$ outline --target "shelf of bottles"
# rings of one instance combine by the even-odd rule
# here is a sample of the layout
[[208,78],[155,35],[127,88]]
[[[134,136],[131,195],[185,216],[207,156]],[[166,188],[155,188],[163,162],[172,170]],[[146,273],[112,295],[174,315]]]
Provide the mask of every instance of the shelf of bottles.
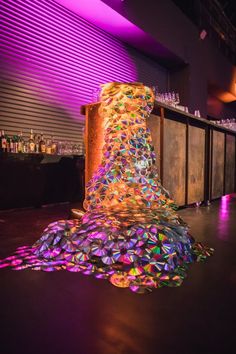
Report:
[[70,141],[63,141],[56,139],[53,135],[49,138],[45,138],[43,133],[38,134],[33,132],[32,128],[28,136],[23,136],[22,131],[17,135],[10,136],[6,134],[4,130],[0,130],[0,153],[21,153],[30,154],[28,153],[36,154],[38,153],[52,155],[84,155],[84,148],[82,144],[69,142]]

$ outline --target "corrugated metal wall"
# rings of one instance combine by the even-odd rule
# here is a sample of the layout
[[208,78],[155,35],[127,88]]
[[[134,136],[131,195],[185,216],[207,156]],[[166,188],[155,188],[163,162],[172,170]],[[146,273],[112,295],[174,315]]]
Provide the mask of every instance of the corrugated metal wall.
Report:
[[158,84],[162,89],[166,89],[167,79],[167,72],[153,61],[142,54],[124,44],[51,0],[3,0],[1,4],[2,18],[1,45],[0,110],[0,129],[4,129],[10,135],[23,131],[24,135],[28,135],[30,128],[48,135],[54,134],[57,139],[81,142],[84,117],[80,115],[80,105],[91,102],[93,90],[101,83],[112,81],[141,81],[149,85]]

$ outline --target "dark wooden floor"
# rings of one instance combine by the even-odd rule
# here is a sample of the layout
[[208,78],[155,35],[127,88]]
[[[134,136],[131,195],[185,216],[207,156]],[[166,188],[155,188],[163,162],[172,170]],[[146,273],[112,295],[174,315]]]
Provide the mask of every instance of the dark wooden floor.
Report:
[[[0,272],[0,319],[1,323],[0,338],[0,354],[55,354],[134,354],[194,354],[215,353],[226,354],[235,352],[236,288],[236,195],[214,202],[210,207],[191,208],[180,211],[181,216],[188,222],[195,238],[206,243],[215,248],[215,255],[205,264],[195,264],[190,267],[188,277],[180,288],[164,288],[156,290],[148,295],[137,295],[126,289],[115,288],[106,281],[83,275],[64,271],[51,273],[32,271],[14,271],[3,268]],[[0,213],[0,259],[12,253],[16,247],[34,242],[48,223],[67,216],[70,206],[63,205],[49,208]]]

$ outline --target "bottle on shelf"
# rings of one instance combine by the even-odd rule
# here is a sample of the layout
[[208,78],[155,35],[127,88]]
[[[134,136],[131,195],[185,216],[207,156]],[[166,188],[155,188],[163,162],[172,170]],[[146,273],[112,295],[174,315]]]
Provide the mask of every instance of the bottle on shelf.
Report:
[[6,136],[6,152],[9,152],[7,153],[11,152],[11,138],[8,136]]
[[40,141],[41,137],[42,136],[39,135],[35,136],[35,152],[38,153],[40,152]]
[[9,138],[10,152],[13,153],[14,153],[14,143],[13,138]]
[[5,135],[4,130],[1,131],[0,144],[1,144],[0,147],[0,151],[2,152],[6,152],[7,150],[7,140]]
[[18,135],[18,153],[23,153],[24,151],[24,141],[23,136],[21,131]]
[[67,141],[57,141],[53,135],[45,140],[43,133],[39,134],[34,134],[32,129],[30,129],[30,134],[29,139],[24,139],[23,135],[21,130],[19,134],[12,135],[14,136],[6,136],[4,130],[0,130],[0,152],[23,153],[40,153],[51,154],[70,155],[72,154],[79,155],[84,153],[84,146]]
[[46,154],[52,154],[52,144],[50,139],[48,139],[46,143]]
[[24,141],[23,148],[23,152],[25,153],[29,153],[30,152],[29,147],[29,141]]
[[11,152],[16,153],[18,153],[18,136],[16,135],[15,134],[12,138],[12,147]]
[[39,152],[44,153],[46,152],[46,144],[44,138],[43,133],[40,134],[39,148]]
[[31,128],[30,132],[29,147],[29,151],[30,153],[34,153],[35,151],[35,141],[33,131]]
[[54,136],[52,136],[51,139],[51,152],[52,154],[56,154],[57,152],[57,143],[54,138]]

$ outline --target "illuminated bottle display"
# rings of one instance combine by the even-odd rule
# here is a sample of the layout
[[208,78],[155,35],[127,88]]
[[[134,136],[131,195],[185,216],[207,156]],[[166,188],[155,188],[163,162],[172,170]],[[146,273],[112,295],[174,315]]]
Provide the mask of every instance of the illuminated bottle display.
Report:
[[23,153],[28,154],[28,153],[60,155],[82,155],[83,153],[81,150],[81,143],[77,142],[78,143],[67,141],[61,141],[60,138],[56,138],[53,134],[46,134],[46,138],[42,132],[39,135],[38,133],[34,134],[33,129],[30,129],[29,136],[26,131],[25,139],[21,130],[19,134],[15,134],[11,136],[5,134],[4,130],[0,130],[0,153]]

